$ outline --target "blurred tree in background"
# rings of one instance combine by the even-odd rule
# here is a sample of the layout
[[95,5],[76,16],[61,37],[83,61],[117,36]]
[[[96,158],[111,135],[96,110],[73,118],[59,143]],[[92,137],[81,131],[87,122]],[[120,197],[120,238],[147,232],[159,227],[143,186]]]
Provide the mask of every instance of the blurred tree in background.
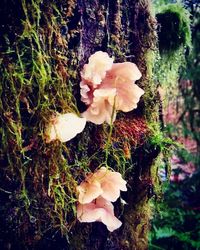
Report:
[[192,49],[186,57],[186,69],[182,72],[181,79],[188,80],[189,87],[186,87],[181,85],[182,82],[180,80],[180,87],[181,93],[184,99],[184,107],[183,112],[180,117],[180,121],[182,122],[184,130],[185,135],[189,134],[196,141],[198,145],[198,152],[200,149],[200,5],[199,1],[186,1],[185,3],[191,15],[192,42]]

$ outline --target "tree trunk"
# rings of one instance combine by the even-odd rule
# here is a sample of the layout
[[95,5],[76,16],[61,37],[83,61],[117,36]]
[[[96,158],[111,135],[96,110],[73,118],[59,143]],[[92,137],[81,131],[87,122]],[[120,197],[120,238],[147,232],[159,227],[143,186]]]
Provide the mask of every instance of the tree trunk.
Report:
[[[149,123],[157,123],[159,115],[156,88],[151,78],[151,71],[153,63],[150,54],[155,45],[155,23],[150,13],[148,0],[71,0],[67,1],[61,0],[2,0],[0,4],[0,53],[1,57],[0,76],[1,80],[0,93],[1,97],[0,108],[1,115],[0,144],[0,242],[2,249],[59,249],[138,249],[147,249],[147,237],[150,213],[149,201],[151,197],[154,177],[151,172],[160,150],[149,142],[153,132],[149,128]],[[128,183],[128,192],[122,194],[122,198],[115,203],[115,214],[123,223],[119,229],[110,233],[102,223],[81,223],[76,220],[76,185],[82,181],[87,171],[94,171],[105,158],[105,146],[110,127],[105,124],[98,126],[88,123],[83,133],[65,144],[57,141],[50,143],[45,142],[45,127],[52,115],[56,112],[64,113],[69,112],[83,112],[86,108],[80,99],[80,73],[89,56],[99,50],[106,51],[109,55],[114,57],[116,62],[130,61],[135,63],[142,73],[142,77],[137,84],[145,90],[145,94],[136,110],[126,113],[119,113],[114,124],[111,140],[111,146],[108,156],[111,167],[122,174]]]

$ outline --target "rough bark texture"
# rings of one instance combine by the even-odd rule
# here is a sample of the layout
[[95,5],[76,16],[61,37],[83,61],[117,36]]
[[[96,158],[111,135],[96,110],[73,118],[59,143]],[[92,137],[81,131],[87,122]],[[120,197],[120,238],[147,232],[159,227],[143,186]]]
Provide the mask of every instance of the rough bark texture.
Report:
[[[159,150],[150,143],[151,133],[148,126],[149,122],[157,122],[158,112],[156,97],[153,93],[155,88],[151,78],[151,62],[147,62],[149,51],[154,48],[155,42],[154,19],[150,16],[149,0],[77,0],[61,1],[2,0],[0,11],[0,43],[1,65],[0,72],[1,82],[0,93],[1,97],[0,110],[1,114],[0,183],[0,241],[1,249],[66,249],[120,249],[133,249],[140,250],[147,249],[147,235],[149,227],[150,208],[148,203],[151,195],[152,182],[151,169],[158,154]],[[142,73],[142,78],[137,84],[145,90],[145,95],[138,108],[127,114],[119,114],[115,123],[111,141],[117,144],[117,150],[109,153],[109,161],[112,167],[123,174],[128,183],[128,192],[121,195],[128,205],[121,205],[120,200],[115,204],[116,214],[122,221],[124,225],[119,229],[110,234],[102,223],[84,224],[77,223],[74,211],[76,200],[76,186],[84,177],[86,171],[93,171],[100,164],[104,157],[105,144],[108,134],[108,126],[87,125],[85,132],[66,144],[55,142],[51,144],[45,144],[43,131],[49,118],[55,111],[62,112],[76,110],[76,102],[80,113],[86,109],[80,99],[79,86],[81,69],[87,61],[89,56],[97,50],[107,51],[109,55],[115,57],[115,62],[131,61],[137,64]],[[98,151],[97,159],[90,157]]]

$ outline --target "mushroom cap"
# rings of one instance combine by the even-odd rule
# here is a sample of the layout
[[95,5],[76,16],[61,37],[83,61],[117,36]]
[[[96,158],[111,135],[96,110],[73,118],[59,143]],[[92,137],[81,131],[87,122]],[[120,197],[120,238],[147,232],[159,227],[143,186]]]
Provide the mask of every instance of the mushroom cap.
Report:
[[119,63],[113,64],[113,65],[112,69],[108,72],[107,72],[106,76],[102,82],[101,87],[101,88],[105,89],[110,88],[115,88],[116,90],[116,99],[115,106],[116,110],[120,110],[124,112],[128,112],[136,108],[140,98],[144,93],[144,91],[134,83],[136,80],[140,79],[141,75],[141,73],[135,64],[130,62],[126,62],[124,63]]
[[[86,118],[86,120],[98,125],[99,125],[106,121],[107,123],[111,123],[111,119],[113,122],[115,119],[116,113],[114,109],[113,111],[113,106],[111,105],[115,102],[114,101],[116,94],[116,89],[114,88],[109,88],[105,89],[96,89],[93,94],[94,96],[93,101],[85,112],[84,111],[81,115]],[[112,116],[113,113],[113,118]]]
[[50,123],[46,129],[47,138],[47,142],[50,142],[57,139],[61,141],[61,142],[65,142],[70,140],[76,136],[77,134],[82,132],[86,124],[86,120],[87,119],[78,117],[76,114],[72,113],[69,113],[65,114],[59,114],[55,117],[54,121]]
[[97,87],[105,76],[107,71],[111,69],[113,62],[113,58],[110,58],[108,54],[106,52],[98,51],[89,57],[89,63],[84,65],[83,71],[81,73],[82,78],[87,81],[89,82],[87,83],[93,86],[93,87]]
[[110,123],[115,120],[117,110],[128,112],[136,108],[140,98],[144,93],[142,89],[135,84],[135,81],[140,79],[142,75],[140,71],[136,65],[131,62],[117,63],[113,63],[113,59],[109,57],[109,55],[105,52],[99,51],[90,56],[89,63],[84,65],[83,71],[81,73],[82,80],[80,84],[81,90],[81,100],[89,107],[86,111],[82,113],[82,116],[86,118],[86,120],[94,123],[99,125],[105,122]]
[[122,224],[122,222],[115,217],[114,214],[114,208],[111,202],[110,202],[106,200],[100,196],[94,201],[90,203],[86,204],[80,204],[79,202],[77,209],[77,217],[80,222],[93,222],[98,221],[104,223],[107,227],[108,230],[112,232],[113,231],[120,227]]
[[109,201],[113,202],[117,200],[119,198],[120,194],[120,190],[123,191],[127,191],[126,185],[126,181],[122,178],[121,174],[117,172],[111,171],[104,167],[102,167],[94,173],[89,175],[77,188],[79,195],[78,199],[79,203],[84,204],[88,203],[97,198],[101,195],[103,198]]

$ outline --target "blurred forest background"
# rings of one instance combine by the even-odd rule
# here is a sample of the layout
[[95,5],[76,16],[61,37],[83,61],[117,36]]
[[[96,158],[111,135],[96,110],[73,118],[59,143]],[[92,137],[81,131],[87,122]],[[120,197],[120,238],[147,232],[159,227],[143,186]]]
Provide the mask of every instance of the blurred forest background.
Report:
[[[159,197],[155,197],[156,203],[155,215],[152,219],[152,227],[149,239],[149,249],[185,249],[200,249],[200,196],[199,192],[200,188],[200,157],[199,153],[200,145],[200,81],[199,77],[200,73],[200,1],[190,0],[181,2],[164,0],[154,1],[155,13],[158,21],[159,57],[157,63],[157,81],[160,87],[160,93],[163,105],[163,129],[166,135],[181,145],[176,146],[171,154],[169,162],[163,161],[159,172],[160,178],[163,183],[162,193],[164,194],[160,201]],[[171,166],[171,174],[167,177],[168,167]],[[186,28],[190,24],[190,30]]]

